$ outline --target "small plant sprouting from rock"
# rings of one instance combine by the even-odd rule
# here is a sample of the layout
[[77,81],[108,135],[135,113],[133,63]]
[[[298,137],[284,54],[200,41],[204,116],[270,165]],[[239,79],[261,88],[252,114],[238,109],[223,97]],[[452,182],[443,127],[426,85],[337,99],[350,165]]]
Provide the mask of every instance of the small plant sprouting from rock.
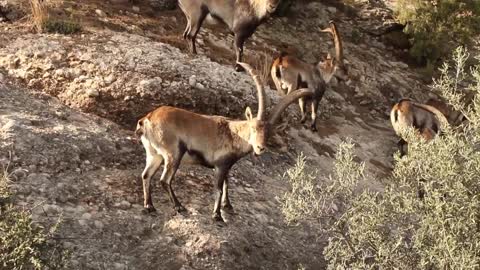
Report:
[[[292,184],[292,190],[283,197],[282,204],[287,221],[304,221],[308,219],[318,219],[329,240],[323,252],[328,264],[328,269],[478,269],[479,264],[480,236],[478,221],[480,217],[480,98],[480,67],[474,67],[467,73],[464,65],[469,55],[464,49],[457,49],[454,54],[454,67],[445,64],[442,69],[442,76],[434,82],[434,88],[457,109],[461,110],[468,118],[468,122],[455,129],[446,128],[443,135],[429,142],[422,140],[415,140],[415,133],[410,129],[409,151],[407,156],[400,158],[397,154],[391,178],[381,181],[386,184],[382,191],[375,191],[359,187],[358,183],[367,180],[372,181],[371,177],[364,174],[364,164],[354,161],[353,144],[349,141],[340,144],[335,163],[335,171],[328,184],[315,183],[313,175],[305,166],[303,158],[299,158],[295,167],[289,171],[289,180]],[[304,188],[293,185],[306,182],[310,185],[319,185],[315,192],[303,197]],[[320,204],[313,212],[307,206]],[[464,96],[473,93],[473,97],[466,102]],[[419,190],[424,194],[419,197]]]
[[14,270],[27,269],[67,269],[67,262],[68,252],[64,249],[52,239],[53,235],[57,230],[61,220],[60,218],[47,232],[46,229],[33,221],[29,211],[11,205],[12,195],[9,189],[9,184],[12,180],[13,172],[9,172],[9,165],[0,167],[0,265],[0,269],[10,269]]

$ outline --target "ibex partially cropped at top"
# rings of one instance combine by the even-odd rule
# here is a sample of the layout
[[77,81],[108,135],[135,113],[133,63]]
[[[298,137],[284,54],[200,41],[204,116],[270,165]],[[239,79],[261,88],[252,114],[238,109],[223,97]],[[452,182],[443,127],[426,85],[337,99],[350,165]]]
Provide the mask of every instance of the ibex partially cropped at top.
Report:
[[[343,53],[341,37],[336,26],[331,20],[329,27],[321,31],[331,33],[334,39],[336,53],[336,57],[332,58],[329,53],[325,60],[321,61],[315,65],[307,63],[293,56],[283,54],[274,60],[271,70],[271,75],[279,94],[284,95],[299,88],[307,87],[314,90],[314,95],[311,99],[311,109],[312,117],[311,130],[316,132],[316,122],[318,105],[322,98],[326,89],[326,84],[328,84],[335,73],[339,66],[343,66]],[[306,106],[305,99],[301,98],[299,102],[302,117],[300,122],[304,123],[306,120]]]
[[417,103],[409,99],[402,99],[392,107],[390,116],[392,125],[397,135],[401,138],[398,144],[399,149],[402,156],[406,154],[405,147],[407,144],[406,140],[402,136],[402,130],[408,127],[412,127],[416,129],[424,139],[429,140],[433,139],[436,135],[440,133],[443,124],[448,124],[448,122],[444,115],[440,111],[433,107],[428,105]]
[[[245,41],[253,34],[256,29],[268,16],[274,12],[281,0],[179,0],[179,5],[187,19],[187,25],[183,35],[184,39],[190,39],[189,47],[192,53],[196,54],[196,46],[195,42],[198,32],[201,27],[203,22],[208,15],[225,23],[234,34],[234,43],[236,54],[236,61],[241,63],[243,54],[243,46]],[[237,64],[236,68],[237,72],[242,70],[241,66]]]
[[247,120],[233,120],[220,116],[207,116],[168,106],[161,107],[141,118],[137,123],[136,134],[141,137],[142,143],[146,151],[146,166],[142,174],[144,194],[144,205],[146,212],[154,211],[151,195],[151,179],[163,162],[164,168],[160,181],[163,187],[168,193],[171,201],[177,211],[183,211],[184,209],[173,192],[171,184],[177,170],[181,162],[198,164],[215,169],[216,177],[215,187],[216,195],[213,218],[222,222],[220,206],[228,209],[232,209],[228,196],[228,183],[227,176],[231,167],[240,159],[253,151],[257,156],[264,152],[269,129],[274,125],[283,111],[293,102],[299,98],[313,95],[312,91],[308,89],[303,89],[294,92],[282,99],[273,110],[268,119],[266,119],[265,102],[265,92],[259,78],[248,64],[238,63],[250,72],[256,84],[258,96],[258,110],[257,117],[253,118],[251,110],[248,106],[245,113]]

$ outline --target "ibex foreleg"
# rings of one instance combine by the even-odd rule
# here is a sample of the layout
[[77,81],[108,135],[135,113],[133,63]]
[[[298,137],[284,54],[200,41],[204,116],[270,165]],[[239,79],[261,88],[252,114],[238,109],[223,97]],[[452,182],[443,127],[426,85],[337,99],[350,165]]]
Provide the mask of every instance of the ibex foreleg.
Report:
[[229,168],[230,167],[226,168],[218,167],[214,170],[216,170],[216,179],[215,188],[216,194],[214,207],[213,214],[212,218],[217,221],[224,221],[221,215],[221,211],[220,207],[223,195],[224,184],[228,174]]
[[222,206],[222,208],[228,211],[233,211],[233,208],[229,199],[228,192],[228,177],[225,177],[224,183],[223,186]]
[[200,29],[200,28],[208,13],[206,10],[202,9],[196,13],[192,16],[192,20],[188,22],[190,22],[190,28],[187,34],[187,35],[190,39],[190,47],[191,51],[193,54],[197,54],[196,45],[196,37]]

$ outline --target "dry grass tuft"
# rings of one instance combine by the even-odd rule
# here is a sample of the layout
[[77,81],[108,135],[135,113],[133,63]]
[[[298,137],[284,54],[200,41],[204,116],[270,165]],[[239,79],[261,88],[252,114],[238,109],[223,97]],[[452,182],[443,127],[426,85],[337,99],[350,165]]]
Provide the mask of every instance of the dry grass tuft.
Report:
[[269,52],[265,51],[264,51],[256,53],[251,57],[251,61],[248,61],[252,63],[253,67],[258,73],[262,80],[265,85],[268,81],[270,76],[270,72],[273,60],[273,58]]
[[46,3],[42,0],[29,0],[31,12],[31,17],[32,23],[36,31],[39,33],[43,32],[43,28],[49,17],[48,13],[48,9]]

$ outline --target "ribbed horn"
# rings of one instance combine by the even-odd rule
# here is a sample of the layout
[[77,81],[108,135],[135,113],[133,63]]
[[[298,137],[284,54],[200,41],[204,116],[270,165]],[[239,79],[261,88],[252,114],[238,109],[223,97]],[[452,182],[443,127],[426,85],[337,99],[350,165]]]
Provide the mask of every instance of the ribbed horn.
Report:
[[294,91],[285,96],[274,108],[271,113],[268,121],[270,126],[271,126],[275,125],[283,111],[292,103],[298,99],[301,98],[314,95],[314,91],[308,88],[303,88]]
[[329,24],[330,26],[320,31],[323,32],[328,32],[332,34],[334,40],[336,55],[336,59],[338,62],[339,66],[343,67],[343,47],[341,38],[337,28],[334,22],[330,20]]
[[248,63],[238,62],[237,63],[250,73],[254,80],[257,88],[258,102],[258,108],[257,119],[260,120],[264,120],[265,116],[265,98],[266,96],[264,88],[259,76]]

